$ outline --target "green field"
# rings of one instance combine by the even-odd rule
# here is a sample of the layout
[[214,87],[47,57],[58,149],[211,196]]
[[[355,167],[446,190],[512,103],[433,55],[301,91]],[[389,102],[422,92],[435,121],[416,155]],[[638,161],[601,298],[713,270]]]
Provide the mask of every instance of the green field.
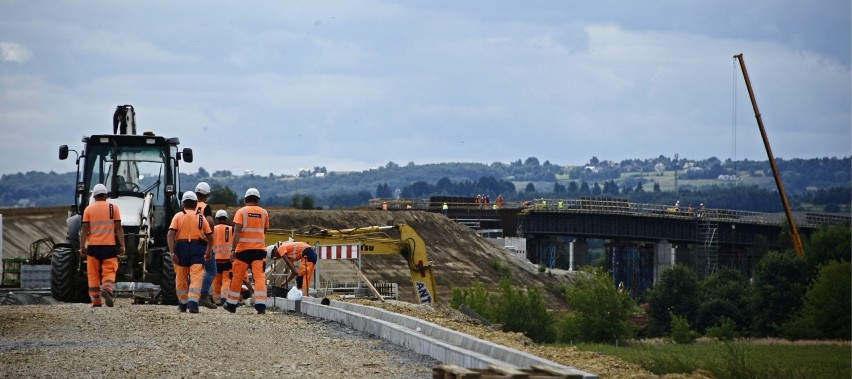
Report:
[[626,346],[620,346],[597,344],[582,344],[577,346],[580,350],[597,352],[618,357],[624,360],[638,364],[656,375],[684,373],[691,373],[698,369],[710,372],[717,378],[852,378],[852,346],[849,342],[825,343],[774,341],[701,342],[685,345],[669,343],[633,343]]

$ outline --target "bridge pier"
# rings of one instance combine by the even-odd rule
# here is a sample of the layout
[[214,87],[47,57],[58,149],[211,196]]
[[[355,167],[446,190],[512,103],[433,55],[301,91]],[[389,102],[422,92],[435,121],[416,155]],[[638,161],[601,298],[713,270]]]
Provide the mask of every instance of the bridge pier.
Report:
[[577,267],[589,265],[588,243],[585,238],[575,238],[569,245],[569,250],[570,254],[569,259],[569,270],[572,271]]
[[676,263],[675,249],[672,244],[672,243],[666,240],[661,240],[656,243],[654,249],[654,282],[656,283],[659,279],[662,272]]

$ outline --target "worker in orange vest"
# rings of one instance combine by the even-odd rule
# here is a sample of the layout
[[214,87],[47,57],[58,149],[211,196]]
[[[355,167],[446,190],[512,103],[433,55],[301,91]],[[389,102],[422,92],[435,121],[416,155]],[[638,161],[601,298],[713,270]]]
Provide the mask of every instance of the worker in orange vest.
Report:
[[167,235],[168,247],[174,263],[176,279],[176,290],[179,302],[179,311],[184,313],[187,309],[192,313],[198,313],[198,309],[204,272],[203,264],[205,259],[209,259],[212,254],[212,248],[213,244],[212,231],[208,222],[197,208],[197,197],[194,192],[188,191],[182,195],[183,210],[175,214],[171,222]]
[[[224,210],[218,210],[216,213],[216,225],[213,230],[213,251],[216,264],[216,273],[212,285],[212,294],[214,303],[218,305],[224,305],[225,298],[230,290],[231,274],[232,263],[231,262],[231,248],[233,235],[234,231],[232,226],[227,224],[228,213]],[[225,295],[223,297],[223,290]]]
[[[201,296],[199,300],[199,304],[211,309],[216,309],[217,305],[210,300],[210,292],[213,281],[216,275],[216,269],[217,267],[215,259],[212,255],[204,261],[203,266],[205,271],[202,283],[201,292]],[[212,228],[215,224],[212,215],[212,210],[206,202],[210,192],[210,187],[208,183],[204,182],[199,182],[196,186],[194,191],[198,200],[197,203],[197,209],[204,217]]]
[[[83,211],[82,221],[80,254],[82,259],[87,259],[88,292],[91,300],[92,307],[100,307],[104,301],[108,307],[114,306],[114,286],[119,256],[123,257],[125,253],[125,241],[118,207],[106,201],[107,195],[107,188],[102,184],[95,184],[92,194],[95,201]],[[121,247],[116,249],[117,241]]]
[[[301,242],[282,242],[278,246],[272,245],[268,248],[270,258],[275,259],[287,258],[284,260],[290,270],[290,274],[285,281],[285,288],[289,283],[295,276],[297,288],[301,289],[303,296],[309,296],[310,283],[312,282],[318,257],[313,247],[307,243]],[[301,261],[298,270],[294,265],[295,261]]]
[[245,194],[245,206],[235,213],[234,221],[235,231],[231,249],[232,275],[230,286],[230,290],[227,294],[225,309],[232,313],[236,312],[237,304],[240,300],[240,293],[242,282],[250,266],[254,282],[254,306],[258,314],[264,314],[266,309],[267,290],[264,266],[266,256],[265,233],[270,226],[268,212],[259,206],[260,198],[259,191],[255,188],[249,188]]

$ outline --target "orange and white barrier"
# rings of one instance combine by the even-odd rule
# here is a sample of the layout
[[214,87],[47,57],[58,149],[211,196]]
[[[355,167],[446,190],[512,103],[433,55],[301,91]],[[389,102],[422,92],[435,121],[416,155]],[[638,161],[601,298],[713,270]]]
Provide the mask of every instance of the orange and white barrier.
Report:
[[360,259],[360,244],[346,244],[344,245],[320,245],[315,248],[319,259],[331,259],[335,260],[344,259]]

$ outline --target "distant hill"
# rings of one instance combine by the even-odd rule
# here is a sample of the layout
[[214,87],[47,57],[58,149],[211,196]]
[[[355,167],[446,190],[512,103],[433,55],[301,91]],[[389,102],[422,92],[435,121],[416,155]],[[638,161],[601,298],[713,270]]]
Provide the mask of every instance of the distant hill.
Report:
[[[780,206],[769,161],[721,161],[716,158],[701,160],[675,160],[661,155],[657,158],[624,160],[620,162],[602,161],[594,157],[584,165],[566,166],[543,162],[534,157],[507,163],[443,163],[419,165],[411,163],[404,166],[391,162],[384,166],[359,172],[335,172],[319,167],[301,172],[299,176],[257,175],[235,175],[225,170],[209,172],[203,168],[192,174],[180,174],[184,189],[191,188],[199,181],[206,181],[214,187],[213,203],[235,203],[247,187],[256,187],[262,192],[264,204],[301,207],[307,197],[310,207],[345,208],[363,206],[372,198],[427,198],[434,195],[466,196],[487,195],[494,199],[498,194],[510,201],[547,197],[558,198],[575,198],[581,196],[600,196],[624,198],[639,202],[660,203],[708,203],[713,207],[760,211],[779,211]],[[792,206],[810,210],[848,211],[852,162],[849,157],[777,160]],[[30,172],[0,176],[0,207],[41,206],[67,205],[71,203],[76,173]]]

